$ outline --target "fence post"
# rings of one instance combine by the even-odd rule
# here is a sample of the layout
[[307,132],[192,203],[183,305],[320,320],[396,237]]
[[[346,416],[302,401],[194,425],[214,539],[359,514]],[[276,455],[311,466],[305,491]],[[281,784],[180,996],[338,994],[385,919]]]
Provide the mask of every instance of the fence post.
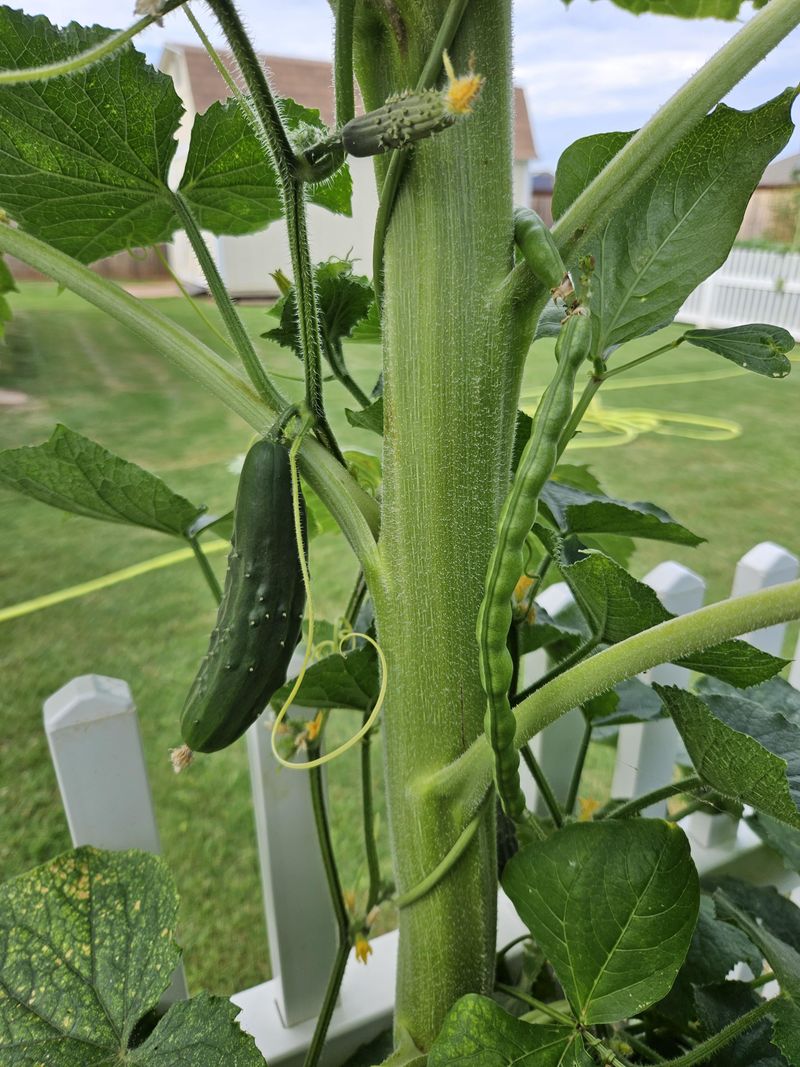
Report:
[[796,689],[800,690],[800,638],[799,636],[797,645],[795,649],[793,661],[790,671],[789,681]]
[[[271,750],[270,733],[272,714],[269,709],[246,733],[261,876],[272,971],[279,993],[279,1010],[284,1026],[291,1027],[319,1014],[336,949],[336,926],[317,839],[307,773],[284,770],[275,760]],[[300,669],[303,657],[295,654],[287,674],[293,678]],[[304,709],[293,706],[292,711],[303,715]],[[311,718],[315,712],[309,710],[305,717]]]
[[[584,731],[584,718],[579,708],[574,708],[535,736],[531,743],[533,753],[544,771],[558,801],[563,804],[567,797],[576,756]],[[573,598],[566,583],[560,582],[548,587],[536,600],[554,620],[573,603]],[[539,791],[526,767],[521,764],[521,782],[528,806],[536,815],[548,816],[548,810]],[[523,685],[528,685],[537,680],[547,670],[547,658],[544,652],[536,652],[525,657],[523,665]]]
[[[135,707],[127,682],[98,675],[86,675],[72,679],[44,702],[44,726],[72,841],[74,846],[90,845],[109,850],[139,849],[158,854],[160,845]],[[188,996],[183,968],[180,963],[161,1002],[165,1006]]]
[[[737,597],[793,580],[797,576],[800,565],[797,557],[781,546],[771,542],[762,542],[751,549],[742,557],[736,567],[731,596]],[[754,632],[743,635],[743,639],[763,651],[779,656],[782,651],[787,624],[778,624]]]
[[[681,745],[679,734],[671,718],[653,722],[631,724],[620,727],[612,789],[612,797],[625,798],[639,796],[671,781]],[[654,590],[665,608],[676,615],[688,613],[702,606],[705,593],[705,581],[691,570],[671,560],[659,565],[644,578],[644,582]],[[685,686],[689,678],[689,670],[670,664],[665,664],[652,669],[643,676],[643,681],[669,685]],[[644,814],[650,817],[662,817],[667,811],[665,801],[647,808]]]

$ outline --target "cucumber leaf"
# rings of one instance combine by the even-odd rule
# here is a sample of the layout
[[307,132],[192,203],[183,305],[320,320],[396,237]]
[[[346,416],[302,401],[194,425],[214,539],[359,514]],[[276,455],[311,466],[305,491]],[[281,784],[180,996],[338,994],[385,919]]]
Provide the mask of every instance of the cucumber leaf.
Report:
[[787,868],[800,873],[800,831],[761,812],[755,812],[746,818],[746,823],[762,840],[768,846],[781,855]]
[[[699,988],[694,992],[702,1037],[710,1038],[761,1003],[759,995],[745,983],[737,981],[725,981],[713,986]],[[707,1061],[709,1067],[789,1067],[777,1048],[770,1040],[772,1025],[770,1019],[762,1019],[732,1042],[727,1044],[711,1059]]]
[[781,821],[800,828],[800,727],[779,713],[761,705],[744,693],[700,696],[678,688],[655,685],[656,689],[677,726],[693,764],[699,775],[719,793],[750,805]]
[[256,1067],[265,1064],[253,1041],[234,1024],[238,1009],[225,998],[205,996],[173,1006],[142,1045],[130,1048],[134,1027],[158,1003],[181,956],[173,938],[179,900],[174,882],[162,859],[139,851],[107,852],[83,846],[0,886],[0,1059],[6,1067],[29,1067],[34,1063],[56,1063],[61,1067],[90,1067],[113,1063],[158,1067],[196,1061],[197,1046],[203,1047],[203,1067]]
[[180,537],[185,536],[204,510],[175,493],[156,476],[59,423],[48,440],[40,445],[0,452],[0,484],[57,508],[94,519],[143,527]]
[[350,425],[356,428],[366,429],[379,435],[383,436],[383,414],[384,408],[383,397],[381,396],[366,408],[359,410],[345,408],[345,414]]
[[[87,264],[124,249],[167,241],[177,225],[166,178],[176,147],[175,134],[184,111],[171,79],[148,64],[145,57],[128,45],[109,57],[73,74],[27,84],[0,86],[0,204],[25,230]],[[99,26],[85,28],[73,23],[61,30],[43,16],[31,16],[5,6],[0,9],[0,68],[21,68],[71,57],[108,36],[111,31]]]
[[[178,188],[190,205],[200,226],[216,234],[244,234],[257,232],[283,216],[283,211],[278,176],[239,104],[233,98],[223,102],[215,102],[202,114],[195,117],[185,168]],[[325,183],[309,186],[307,199],[336,213],[351,215],[352,182],[348,167],[344,165]],[[317,110],[305,108],[288,98],[280,101],[289,133],[302,125],[314,127],[323,134],[326,130]]]
[[724,329],[694,329],[686,332],[685,339],[695,346],[704,348],[721,355],[743,368],[768,377],[781,378],[789,374],[792,365],[786,354],[795,348],[795,340],[788,331],[780,327],[763,324],[750,324]]
[[722,919],[734,923],[763,954],[781,985],[782,992],[789,997],[796,1006],[800,1006],[800,954],[791,946],[773,934],[744,911],[736,906],[721,888],[714,895],[717,913]]
[[652,687],[635,678],[620,682],[610,691],[592,699],[583,705],[584,713],[596,728],[615,726],[639,722],[648,722],[663,717],[665,713],[661,699]]
[[800,910],[789,897],[783,895],[772,886],[756,886],[726,874],[703,878],[703,887],[713,891],[719,890],[741,910],[753,917],[756,921],[777,938],[786,943],[800,953]]
[[590,1067],[593,1061],[587,1054],[578,1030],[559,1025],[532,1025],[510,1015],[491,999],[473,994],[469,994],[458,1000],[449,1013],[428,1055],[428,1067],[456,1067],[470,1063],[484,1067]]
[[698,917],[699,895],[697,872],[692,862],[687,838],[680,829],[663,821],[642,819],[634,822],[572,823],[542,842],[526,846],[508,862],[502,879],[505,891],[551,963],[577,1018],[585,1025],[615,1022],[643,1011],[667,994],[686,956]]
[[800,1063],[800,1007],[792,1001],[781,999],[776,1002],[773,1020],[773,1029],[772,1040],[791,1064],[795,1067]]
[[[648,13],[676,16],[688,19],[707,18],[715,18],[723,20],[734,20],[740,13],[744,0],[612,0],[616,5],[636,15]],[[764,1],[753,6],[763,6]],[[564,0],[568,4],[572,0]]]

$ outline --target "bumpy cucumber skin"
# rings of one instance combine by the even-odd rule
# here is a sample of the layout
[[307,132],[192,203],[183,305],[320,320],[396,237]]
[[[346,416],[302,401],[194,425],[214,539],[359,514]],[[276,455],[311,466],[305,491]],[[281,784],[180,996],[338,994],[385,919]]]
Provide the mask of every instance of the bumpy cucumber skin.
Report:
[[[264,439],[255,443],[247,454],[241,475],[234,513],[234,528],[223,595],[209,647],[185,701],[180,723],[183,740],[192,750],[206,753],[221,750],[239,739],[265,708],[274,692],[284,683],[291,656],[300,636],[305,596],[293,522],[290,469],[287,449],[279,443]],[[305,514],[301,498],[305,550]]]
[[383,106],[371,112],[356,117],[344,126],[341,132],[342,142],[348,155],[356,157],[364,157],[378,154],[394,149],[406,147],[414,141],[424,139],[454,124],[459,116],[447,109],[442,91],[436,90],[423,90],[418,92],[407,91],[396,97],[389,98]]

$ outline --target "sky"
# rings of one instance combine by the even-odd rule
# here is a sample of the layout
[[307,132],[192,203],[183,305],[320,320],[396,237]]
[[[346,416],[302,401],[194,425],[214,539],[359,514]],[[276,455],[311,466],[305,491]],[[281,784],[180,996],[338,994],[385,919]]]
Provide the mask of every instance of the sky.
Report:
[[[610,0],[573,0],[567,9],[560,0],[515,0],[515,79],[526,91],[539,158],[533,170],[553,170],[561,151],[579,137],[596,132],[633,129],[641,124],[739,28],[741,24],[711,20],[685,20],[662,16],[634,16],[614,6]],[[331,59],[332,23],[327,0],[240,0],[239,7],[260,51],[306,58]],[[754,107],[791,85],[800,84],[800,32],[798,28],[730,94],[726,102],[743,109]],[[132,23],[132,0],[82,0],[17,0],[27,13],[42,13],[58,24],[70,19],[93,24],[101,10],[103,23],[116,28]],[[189,23],[179,10],[167,17],[163,28],[150,27],[137,41],[154,61],[167,41],[197,42]],[[193,10],[217,44],[214,22],[202,3],[195,3]],[[796,134],[784,154],[800,151],[800,136]],[[751,18],[752,11],[746,3],[742,19]],[[795,119],[800,123],[800,102],[795,109]]]

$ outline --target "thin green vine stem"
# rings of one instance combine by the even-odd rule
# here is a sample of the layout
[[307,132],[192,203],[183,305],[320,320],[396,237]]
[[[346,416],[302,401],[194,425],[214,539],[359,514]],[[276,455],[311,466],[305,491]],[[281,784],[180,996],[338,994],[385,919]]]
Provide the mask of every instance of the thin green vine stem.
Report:
[[265,148],[269,151],[282,183],[287,184],[293,177],[295,156],[279,107],[270,87],[265,70],[248,36],[234,4],[229,0],[207,0],[209,7],[219,23],[250,94],[249,102],[252,115],[256,117]]
[[334,59],[334,81],[336,125],[340,129],[355,116],[355,107],[353,48],[354,0],[337,0],[335,20]]
[[563,813],[550,783],[544,771],[535,756],[529,744],[525,744],[520,748],[520,753],[540,792],[556,828],[560,829],[564,823]]
[[[3,224],[0,228],[0,252],[9,253],[62,285],[130,329],[166,359],[216,397],[258,432],[267,431],[279,410],[270,408],[237,369],[183,327],[143,301],[58,250],[21,230]],[[368,580],[377,588],[384,579],[376,542],[380,523],[378,504],[317,441],[306,436],[300,456],[302,474],[334,516],[365,570]]]
[[193,536],[188,538],[190,544],[198,564],[205,580],[217,604],[219,604],[222,598],[222,590],[215,574],[207,558],[200,545],[198,538]]
[[[339,993],[352,943],[349,918],[343,894],[330,833],[330,829],[325,800],[321,766],[315,766],[309,772],[310,788],[314,818],[326,879],[337,925],[338,945],[325,994],[312,1039],[304,1060],[304,1067],[316,1067],[322,1053],[331,1019]],[[315,742],[309,744],[307,752],[309,762],[319,757],[320,745]]]
[[475,815],[460,834],[452,848],[434,869],[418,883],[410,889],[396,898],[395,902],[398,909],[407,908],[421,899],[434,889],[457,863],[468,849],[476,834],[483,818],[482,808]]
[[288,404],[274,385],[262,364],[221,276],[189,206],[179,191],[173,191],[172,196],[174,207],[200,265],[214,300],[231,339],[246,371],[256,389],[271,408],[279,410]]
[[177,288],[192,310],[203,323],[206,328],[218,339],[233,356],[237,357],[238,353],[231,343],[230,338],[225,336],[205,313],[200,306],[197,300],[193,298],[186,287],[171,267],[167,258],[161,250],[160,245],[153,245],[153,250],[165,270]]
[[[733,599],[723,601],[671,619],[609,647],[581,662],[551,681],[518,705],[515,743],[518,748],[570,710],[609,690],[618,683],[661,664],[676,661],[741,634],[800,617],[800,579]],[[492,753],[485,736],[480,736],[458,759],[434,774],[419,779],[414,787],[422,794],[446,797],[459,803],[466,817],[482,803],[490,784],[492,773]]]
[[[772,0],[757,13],[644,125],[576,199],[553,227],[552,234],[562,256],[568,260],[592,232],[602,228],[664,161],[683,137],[748,73],[800,23],[800,4],[795,0]],[[512,270],[503,289],[523,319],[531,315],[531,294],[541,295],[541,289],[529,268],[522,262]]]
[[[373,797],[371,752],[372,738],[372,730],[366,732],[361,742],[360,754],[361,774],[362,814],[365,855],[368,873],[368,889],[366,911],[368,915],[379,902],[381,891],[381,877],[375,830],[375,817]],[[364,724],[369,717],[370,711],[364,713]]]
[[240,104],[246,104],[245,98],[235,80],[221,58],[216,49],[192,11],[189,3],[185,4],[184,13],[213,63],[232,95]]
[[583,773],[585,763],[593,731],[593,725],[591,719],[585,715],[584,730],[577,753],[564,808],[567,815],[573,814]]
[[614,377],[646,362],[677,347],[687,339],[685,334],[664,345],[622,365],[604,373],[602,380],[606,381]]
[[578,663],[585,659],[589,653],[593,651],[599,643],[599,637],[593,635],[579,646],[518,694],[513,697],[511,701],[512,707],[515,707]]
[[676,783],[672,783],[659,788],[641,796],[630,800],[605,812],[602,816],[597,816],[598,822],[602,819],[624,819],[634,815],[652,805],[661,801],[677,795],[688,794],[707,789],[707,784],[698,776],[690,776]]
[[367,408],[370,404],[370,399],[352,377],[345,363],[340,343],[327,341],[323,337],[323,345],[325,354],[334,376],[351,394],[361,408]]
[[576,1020],[548,1004],[514,987],[498,981],[495,985],[496,990],[514,998],[565,1026],[576,1027]]
[[749,1029],[762,1018],[774,1010],[774,1001],[766,1000],[735,1020],[710,1038],[697,1045],[689,1052],[681,1056],[664,1061],[664,1067],[693,1067],[706,1062],[717,1052],[726,1046],[737,1037]]
[[86,68],[106,58],[123,47],[138,34],[179,6],[185,0],[171,0],[158,15],[146,15],[125,30],[116,31],[101,41],[82,52],[63,60],[52,63],[30,68],[0,70],[0,85],[11,85],[35,82],[70,74]]
[[559,443],[559,454],[562,455],[573,437],[590,405],[606,376],[601,377],[593,373],[574,407],[569,420],[563,430]]
[[[381,187],[373,240],[373,286],[377,303],[380,307],[383,289],[382,281],[384,248],[390,220],[399,187],[408,158],[408,149],[394,151],[389,162]],[[442,69],[442,53],[451,47],[468,4],[470,0],[451,0],[416,85],[417,92],[433,87]]]

